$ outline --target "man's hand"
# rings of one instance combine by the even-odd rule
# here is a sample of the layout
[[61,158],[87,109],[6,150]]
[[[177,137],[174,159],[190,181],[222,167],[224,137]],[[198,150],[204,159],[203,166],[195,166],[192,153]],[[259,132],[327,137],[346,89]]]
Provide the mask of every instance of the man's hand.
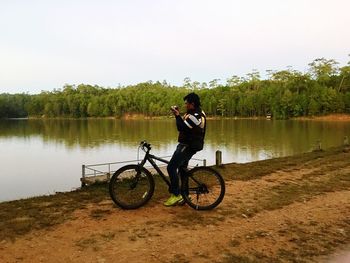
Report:
[[178,107],[172,106],[171,109],[172,113],[176,116],[180,115],[180,113]]

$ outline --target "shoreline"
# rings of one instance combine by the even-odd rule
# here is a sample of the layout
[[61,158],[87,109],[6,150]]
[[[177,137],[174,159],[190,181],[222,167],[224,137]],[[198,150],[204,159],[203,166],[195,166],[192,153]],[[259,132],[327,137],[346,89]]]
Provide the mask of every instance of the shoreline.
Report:
[[[6,118],[3,120],[102,120],[106,119],[115,120],[160,120],[171,119],[175,118],[171,115],[163,116],[148,116],[140,114],[127,114],[120,117],[115,116],[101,117],[81,117],[77,118],[71,117],[47,117],[33,116],[18,118]],[[346,122],[350,122],[350,114],[342,113],[337,114],[332,114],[317,116],[308,116],[294,117],[287,119],[280,119],[283,120],[311,121],[333,121]],[[207,120],[275,120],[274,118],[268,119],[263,116],[248,117],[230,116],[232,117],[211,116],[207,116]]]
[[307,120],[316,121],[336,121],[345,122],[350,121],[350,114],[329,114],[331,115],[315,116],[309,117],[305,117],[291,118],[294,120],[309,121]]
[[[154,195],[148,204],[136,210],[122,210],[115,206],[109,196],[107,184],[97,184],[73,191],[0,203],[0,262],[12,262],[19,257],[25,261],[47,261],[51,258],[59,258],[67,263],[73,254],[77,262],[86,262],[97,256],[104,258],[106,262],[114,262],[116,255],[122,255],[121,262],[170,262],[180,258],[185,258],[192,262],[200,259],[197,253],[205,256],[208,262],[288,262],[301,257],[309,262],[318,262],[326,257],[331,257],[344,249],[344,245],[350,245],[350,177],[350,147],[337,147],[324,150],[247,163],[230,163],[216,168],[226,180],[226,194],[222,203],[214,210],[200,212],[186,206],[164,207],[163,202],[168,196],[166,184],[157,183]],[[176,254],[168,251],[164,244],[175,242],[180,235],[186,237],[182,242],[178,242],[178,250],[185,254]],[[198,245],[194,253],[189,243]],[[116,247],[120,250],[110,249]]]
[[[288,156],[278,157],[273,158],[254,161],[249,162],[245,163],[237,163],[235,162],[222,164],[222,166],[218,167],[216,165],[212,165],[208,166],[216,169],[221,170],[226,172],[224,168],[227,167],[231,167],[248,166],[252,168],[263,163],[273,163],[286,160],[293,159],[299,159],[304,157],[308,158],[308,156],[317,156],[320,154],[331,154],[335,151],[339,151],[350,152],[350,146],[346,146],[342,145],[342,146],[328,148],[328,149],[315,150],[308,152],[300,153]],[[73,188],[72,190],[55,192],[56,193],[45,195],[39,195],[4,201],[0,201],[0,205],[5,203],[18,202],[39,198],[48,198],[53,197],[57,195],[63,195],[71,193],[78,192],[82,190],[102,184],[102,185],[107,183],[103,181],[97,181],[97,182],[82,188],[82,187]],[[238,176],[239,179],[243,179],[242,176]],[[254,177],[259,178],[256,174]],[[253,177],[248,177],[251,179]]]

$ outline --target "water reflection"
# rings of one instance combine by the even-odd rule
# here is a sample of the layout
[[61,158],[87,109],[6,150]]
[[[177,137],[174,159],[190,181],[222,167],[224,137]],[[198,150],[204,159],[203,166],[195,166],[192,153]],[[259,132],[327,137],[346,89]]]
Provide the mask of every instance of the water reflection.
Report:
[[[1,160],[0,171],[0,201],[35,195],[67,190],[80,185],[79,181],[81,170],[81,164],[107,162],[135,159],[137,146],[140,141],[146,139],[152,143],[156,154],[165,155],[171,154],[175,148],[177,137],[177,133],[173,119],[159,120],[125,120],[105,119],[83,120],[40,120],[0,120],[0,156]],[[209,164],[214,163],[214,152],[219,148],[223,153],[223,162],[245,162],[289,155],[311,150],[319,139],[324,147],[338,146],[342,143],[344,136],[350,136],[350,123],[342,122],[286,121],[249,120],[209,120],[207,132],[205,149],[196,155],[197,158],[207,159]]]
[[163,143],[167,142],[176,135],[176,131],[169,126],[174,122],[170,120],[161,120],[148,121],[144,120],[136,121],[129,121],[105,119],[94,119],[92,120],[9,120],[0,122],[0,137],[29,137],[34,135],[38,135],[42,137],[44,141],[63,143],[67,148],[78,147],[92,147],[115,142],[125,145],[133,144],[143,138],[147,138],[151,141],[156,140]]
[[[83,148],[89,148],[111,143],[116,143],[127,146],[133,145],[143,139],[163,145],[175,142],[177,135],[174,120],[127,120],[101,119],[91,120],[6,120],[0,121],[0,138],[11,138],[15,137],[26,138],[33,136],[39,136],[46,142],[62,143],[68,148],[78,147]],[[342,143],[344,136],[349,134],[350,123],[342,122],[289,121],[243,120],[209,120],[206,138],[206,143],[211,145],[220,146],[234,150],[238,148],[242,150],[255,151],[268,151],[272,154],[278,152],[282,154],[300,152],[310,149],[319,139],[325,147]]]

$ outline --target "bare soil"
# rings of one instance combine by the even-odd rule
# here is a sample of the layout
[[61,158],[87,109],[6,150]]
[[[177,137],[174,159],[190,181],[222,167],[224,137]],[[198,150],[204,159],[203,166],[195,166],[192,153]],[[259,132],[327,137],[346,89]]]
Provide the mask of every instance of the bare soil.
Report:
[[158,187],[155,195],[149,204],[140,209],[129,211],[119,209],[110,200],[104,184],[91,189],[48,197],[43,197],[4,203],[0,203],[0,262],[187,262],[350,262],[347,253],[350,249],[350,149],[338,148],[322,152],[318,152],[245,164],[230,164],[218,169],[225,177],[227,190],[222,205],[211,211],[196,211],[187,206],[165,207],[161,204],[166,198],[165,187]]

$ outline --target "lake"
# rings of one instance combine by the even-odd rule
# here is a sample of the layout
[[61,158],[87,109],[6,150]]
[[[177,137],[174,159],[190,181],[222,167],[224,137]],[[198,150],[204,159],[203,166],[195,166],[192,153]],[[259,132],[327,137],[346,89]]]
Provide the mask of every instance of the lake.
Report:
[[[0,201],[4,201],[46,194],[51,194],[57,191],[68,191],[80,186],[81,168],[82,164],[88,164],[112,162],[137,159],[137,148],[140,140],[146,140],[153,145],[152,153],[162,156],[172,155],[177,143],[177,132],[174,119],[156,120],[126,120],[104,119],[80,120],[24,120],[0,120]],[[303,121],[295,120],[282,121],[270,120],[208,120],[208,125],[205,143],[205,149],[194,156],[199,159],[206,159],[208,164],[213,164],[215,160],[215,150],[221,150],[223,154],[223,162],[246,162],[290,155],[312,150],[320,139],[323,148],[342,145],[344,136],[350,137],[350,122]]]

